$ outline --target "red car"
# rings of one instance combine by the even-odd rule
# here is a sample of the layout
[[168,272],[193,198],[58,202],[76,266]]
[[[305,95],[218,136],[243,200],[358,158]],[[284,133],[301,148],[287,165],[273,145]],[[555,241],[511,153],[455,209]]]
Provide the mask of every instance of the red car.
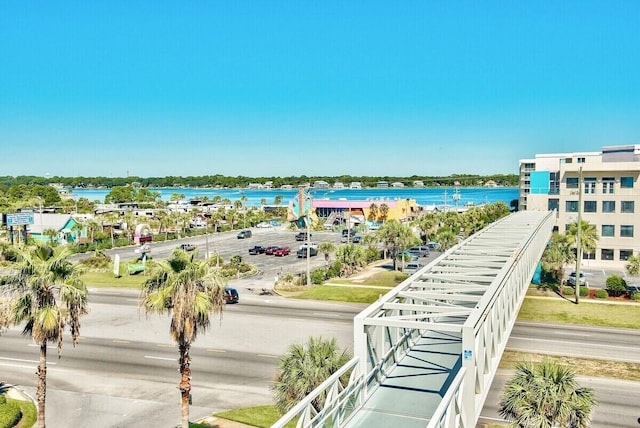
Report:
[[264,254],[265,253],[267,255],[273,255],[275,251],[279,249],[281,247],[275,246],[268,246],[265,250]]
[[290,254],[290,248],[288,247],[281,247],[274,251],[274,256],[284,256]]

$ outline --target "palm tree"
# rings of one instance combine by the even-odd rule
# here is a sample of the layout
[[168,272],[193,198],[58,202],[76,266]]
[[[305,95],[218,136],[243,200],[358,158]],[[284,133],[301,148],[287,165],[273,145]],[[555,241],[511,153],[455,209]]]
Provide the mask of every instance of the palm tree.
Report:
[[450,227],[444,226],[439,228],[436,232],[435,236],[435,240],[440,244],[439,248],[441,251],[445,251],[457,244],[458,240],[457,236]]
[[[281,358],[275,383],[271,386],[276,407],[281,413],[285,413],[350,360],[350,355],[347,350],[339,350],[335,338],[330,339],[316,338],[311,337],[306,345],[302,344],[292,344]],[[319,411],[322,406],[321,398],[317,398],[313,403],[314,407]],[[349,374],[347,373],[342,381],[345,385]]]
[[502,394],[499,411],[501,415],[512,422],[510,426],[521,428],[547,428],[558,427],[585,428],[590,426],[590,416],[593,409],[597,404],[593,390],[589,388],[582,388],[577,383],[575,373],[569,368],[547,359],[539,363],[522,362],[517,365],[515,375],[505,384]]
[[190,347],[200,331],[204,333],[210,324],[211,315],[220,315],[223,307],[224,278],[216,271],[208,269],[207,261],[198,261],[194,255],[177,250],[165,261],[158,263],[152,268],[151,277],[143,284],[140,304],[146,313],[171,314],[170,334],[178,346],[179,356],[179,369],[181,376],[179,387],[181,393],[182,427],[189,428],[189,399],[191,391]]
[[[581,220],[580,227],[580,254],[577,254],[577,248],[576,251],[576,256],[578,260],[582,260],[582,254],[585,252],[590,253],[594,251],[599,237],[596,226],[585,220]],[[578,222],[577,221],[570,223],[568,229],[565,234],[570,244],[575,248],[576,246],[578,230]]]
[[571,246],[565,235],[558,232],[554,232],[548,245],[543,254],[541,259],[544,270],[552,275],[551,276],[558,284],[562,284],[564,279],[564,265],[568,264],[575,260],[575,255],[572,250]]
[[379,208],[379,214],[380,218],[383,222],[386,221],[387,217],[388,217],[389,207],[386,203],[382,203]]
[[57,243],[55,239],[58,235],[58,231],[52,228],[48,228],[43,230],[42,235],[43,235],[48,238],[47,239],[47,244],[52,245]]
[[640,254],[638,255],[633,255],[629,257],[628,262],[625,267],[628,274],[632,276],[639,276],[640,274]]
[[329,260],[330,254],[334,252],[336,250],[336,246],[332,242],[327,241],[320,243],[318,246],[318,251],[324,254],[325,260],[328,264]]
[[376,221],[378,217],[378,206],[374,203],[372,203],[369,207],[369,214],[368,219],[371,221]]
[[45,428],[45,407],[47,366],[46,361],[48,342],[57,342],[59,357],[62,349],[62,336],[65,325],[69,325],[73,346],[77,344],[80,331],[80,317],[87,313],[87,290],[80,278],[81,270],[68,260],[71,251],[65,249],[56,255],[52,247],[38,244],[35,248],[20,254],[16,267],[17,275],[9,278],[8,290],[11,309],[10,320],[15,325],[26,321],[23,334],[32,336],[34,343],[40,347],[39,363],[36,373],[38,377],[36,393],[38,408],[38,427]]
[[394,262],[394,269],[398,268],[396,264],[397,260],[396,257],[397,253],[409,247],[418,241],[418,239],[414,234],[410,227],[394,219],[384,223],[375,233],[372,239],[376,242],[381,243],[384,247],[385,252],[390,252]]
[[346,268],[347,274],[351,274],[361,267],[365,266],[367,261],[366,253],[362,246],[355,244],[346,244],[339,247],[336,252],[336,260],[340,262]]

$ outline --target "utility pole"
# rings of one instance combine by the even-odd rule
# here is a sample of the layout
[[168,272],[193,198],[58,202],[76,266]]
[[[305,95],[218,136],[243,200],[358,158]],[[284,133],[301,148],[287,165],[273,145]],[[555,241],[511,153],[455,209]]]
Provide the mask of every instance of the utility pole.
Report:
[[581,240],[581,225],[582,217],[581,219],[582,205],[582,166],[580,166],[579,170],[578,193],[579,191],[578,206],[577,235],[576,236],[576,263],[575,296],[575,303],[579,305],[580,283],[580,268],[582,255]]

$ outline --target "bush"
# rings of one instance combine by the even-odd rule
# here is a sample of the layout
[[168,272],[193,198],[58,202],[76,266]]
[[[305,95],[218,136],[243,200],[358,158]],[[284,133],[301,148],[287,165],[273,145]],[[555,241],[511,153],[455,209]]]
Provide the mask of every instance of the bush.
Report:
[[320,284],[326,280],[327,278],[327,270],[323,269],[315,269],[311,274],[311,283],[314,284]]
[[596,289],[595,296],[596,298],[605,299],[609,297],[609,296],[608,292],[604,289],[598,289],[597,291]]
[[580,296],[583,297],[588,297],[589,295],[589,287],[584,286],[580,286]]
[[627,285],[625,280],[621,277],[617,275],[612,275],[607,278],[606,282],[606,286],[605,288],[609,295],[617,297],[622,295],[627,292]]
[[342,267],[342,263],[338,261],[335,261],[327,270],[326,274],[328,279],[329,278],[335,278],[340,276],[340,274]]
[[564,295],[571,296],[575,295],[575,289],[572,287],[563,287],[562,290],[562,294]]
[[0,403],[0,427],[12,427],[16,425],[20,421],[22,417],[22,413],[18,404],[12,401],[6,401],[4,395],[0,395],[1,399],[5,399],[6,403]]
[[640,301],[640,292],[632,292],[629,297],[630,297],[631,300],[636,301]]

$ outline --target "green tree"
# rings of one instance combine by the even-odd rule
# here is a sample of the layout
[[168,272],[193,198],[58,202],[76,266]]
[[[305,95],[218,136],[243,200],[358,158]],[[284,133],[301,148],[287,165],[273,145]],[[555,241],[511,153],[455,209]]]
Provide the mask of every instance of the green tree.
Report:
[[330,254],[336,251],[336,246],[332,242],[326,241],[321,243],[318,246],[318,251],[324,254],[325,260],[327,263],[329,262]]
[[372,236],[374,241],[381,244],[384,248],[384,252],[389,252],[394,261],[394,269],[397,269],[397,262],[396,255],[400,252],[414,244],[416,244],[419,240],[408,225],[402,223],[394,219],[384,223]]
[[379,211],[378,206],[374,203],[372,203],[369,207],[369,214],[368,219],[371,221],[375,221],[378,219]]
[[[578,260],[582,260],[582,255],[584,252],[591,253],[595,250],[599,237],[596,226],[585,220],[581,220],[580,226],[580,254],[575,253]],[[576,221],[569,224],[569,227],[565,233],[569,243],[571,244],[574,249],[576,247],[578,228],[578,222]]]
[[452,229],[448,226],[443,226],[436,231],[434,239],[440,244],[439,250],[445,251],[457,244],[458,240],[457,236]]
[[[320,337],[316,338],[311,337],[306,345],[302,344],[292,344],[280,359],[275,382],[271,387],[277,409],[284,414],[350,360],[351,356],[347,350],[340,350],[335,339],[324,339]],[[318,397],[312,404],[318,412],[323,406],[323,397]],[[342,380],[344,386],[348,380],[348,373]]]
[[366,265],[367,259],[365,250],[360,245],[354,244],[344,244],[337,248],[336,255],[336,260],[342,264],[346,269],[348,275],[354,273],[357,269]]
[[140,306],[148,313],[169,314],[171,318],[170,333],[173,339],[178,344],[180,381],[178,387],[181,393],[182,427],[189,428],[189,399],[191,391],[190,347],[200,331],[205,332],[210,325],[211,316],[221,314],[223,306],[223,293],[225,282],[216,270],[209,270],[206,261],[197,261],[194,255],[177,250],[167,260],[154,264],[151,270],[151,276],[142,286]]
[[546,248],[541,258],[543,270],[549,273],[554,281],[558,284],[562,284],[564,279],[564,266],[574,260],[574,254],[569,242],[564,234],[560,234],[559,232],[554,232],[549,243]]
[[593,390],[589,388],[582,388],[577,383],[575,373],[569,368],[547,359],[539,363],[521,362],[516,367],[514,376],[503,387],[499,413],[508,420],[512,421],[510,426],[521,428],[549,428],[553,427],[584,428],[590,426],[590,416],[593,409],[597,404]]
[[632,276],[640,276],[640,254],[636,255],[634,255],[630,256],[625,267],[627,273]]
[[69,326],[73,345],[77,344],[80,332],[80,317],[87,313],[87,290],[80,278],[81,270],[68,259],[70,252],[66,249],[56,254],[51,246],[38,245],[20,254],[16,267],[16,275],[8,278],[10,282],[5,286],[9,297],[9,306],[5,305],[4,310],[10,307],[10,313],[7,318],[15,325],[26,322],[23,333],[31,335],[33,340],[39,347],[40,353],[38,367],[36,373],[38,378],[36,392],[38,411],[38,427],[45,428],[45,408],[47,363],[47,346],[50,341],[57,344],[59,358],[61,354],[64,327]]
[[380,218],[383,222],[387,220],[388,217],[389,207],[386,203],[382,203],[379,208],[379,216]]
[[[42,235],[47,238],[46,244],[51,244],[58,244],[57,243],[56,239],[58,235],[58,231],[55,229],[51,228],[47,228],[42,231]],[[43,242],[44,244],[44,239]]]

